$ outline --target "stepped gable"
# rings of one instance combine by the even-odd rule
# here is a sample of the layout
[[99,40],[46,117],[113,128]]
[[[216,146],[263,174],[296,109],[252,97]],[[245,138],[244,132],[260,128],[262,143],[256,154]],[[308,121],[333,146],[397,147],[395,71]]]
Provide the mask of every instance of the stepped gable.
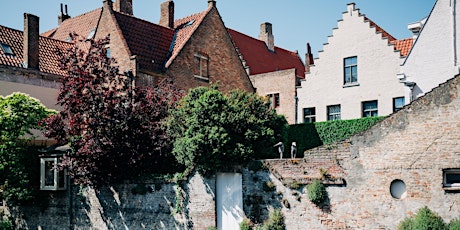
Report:
[[171,44],[173,40],[174,34],[173,30],[132,16],[118,12],[114,12],[115,17],[125,40],[132,54],[137,56],[140,70],[141,69],[159,72],[163,71],[164,65],[167,59]]
[[[65,50],[72,47],[74,45],[71,43],[65,42],[41,36],[39,38],[39,70],[42,72],[58,75],[63,75],[67,73],[59,68],[60,58],[55,51],[59,49],[61,50]],[[20,31],[6,27],[0,25],[0,43],[6,44],[10,46],[12,51],[14,55],[5,54],[1,48],[0,51],[0,65],[3,65],[23,68],[23,40],[24,36],[22,31]]]
[[304,73],[305,67],[297,52],[292,52],[275,46],[275,50],[273,53],[267,49],[265,42],[251,37],[232,29],[227,29],[236,47],[246,62],[246,65],[250,67],[250,75],[260,74],[295,68],[297,77],[302,79],[305,78]]

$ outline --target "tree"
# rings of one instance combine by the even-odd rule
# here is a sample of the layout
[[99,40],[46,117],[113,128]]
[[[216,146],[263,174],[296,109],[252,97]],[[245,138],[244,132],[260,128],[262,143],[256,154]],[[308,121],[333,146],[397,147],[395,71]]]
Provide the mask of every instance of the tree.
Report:
[[[61,68],[67,71],[67,75],[62,78],[62,84],[58,98],[58,104],[63,108],[57,115],[45,120],[48,130],[46,134],[62,143],[70,143],[73,151],[66,155],[62,165],[69,168],[69,173],[79,184],[101,185],[131,176],[135,176],[147,170],[160,170],[160,167],[169,167],[163,161],[169,146],[169,139],[162,125],[162,120],[167,117],[168,111],[181,96],[179,90],[173,87],[169,80],[165,80],[153,88],[145,87],[134,87],[134,80],[131,73],[120,74],[115,60],[107,57],[106,45],[110,40],[106,38],[98,41],[88,40],[82,45],[83,41],[76,42],[74,47],[66,51],[57,51],[61,57]],[[87,53],[78,47],[89,47]]]
[[0,192],[9,203],[25,202],[32,198],[31,179],[33,176],[25,162],[29,162],[38,159],[31,149],[27,144],[28,139],[25,134],[33,135],[29,132],[33,129],[40,129],[39,122],[54,112],[45,108],[38,100],[21,93],[15,93],[5,97],[0,97]]
[[168,132],[174,139],[173,150],[172,152],[178,162],[189,168],[194,168],[203,172],[219,168],[232,163],[244,163],[251,159],[263,157],[273,152],[273,144],[283,138],[282,134],[287,125],[284,117],[277,115],[268,102],[259,96],[239,91],[233,91],[227,96],[218,91],[218,87],[214,85],[210,87],[200,87],[193,89],[181,100],[176,108],[172,110],[167,122]]

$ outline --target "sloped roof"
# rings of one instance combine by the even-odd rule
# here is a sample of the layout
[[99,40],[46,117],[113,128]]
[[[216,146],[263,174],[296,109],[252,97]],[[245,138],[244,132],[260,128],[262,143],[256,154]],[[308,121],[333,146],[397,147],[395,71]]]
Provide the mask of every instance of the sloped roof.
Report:
[[174,35],[174,30],[140,19],[124,14],[118,12],[114,12],[117,21],[120,27],[122,33],[132,54],[137,55],[140,69],[159,71],[164,67],[165,61],[167,58]]
[[394,49],[400,51],[401,58],[402,57],[406,57],[409,53],[413,45],[413,41],[414,42],[413,38],[405,38],[407,39],[398,40],[391,42],[394,46]]
[[[43,72],[53,74],[60,75],[64,75],[66,71],[60,70],[59,65],[59,56],[54,52],[58,49],[64,50],[72,47],[71,43],[61,41],[41,36],[39,38],[39,70]],[[6,27],[0,25],[0,43],[6,44],[10,46],[14,54],[14,56],[6,54],[0,48],[0,65],[4,65],[16,67],[23,67],[23,32]]]
[[94,10],[72,18],[67,19],[61,23],[61,25],[55,29],[42,33],[42,36],[49,36],[53,38],[58,40],[65,41],[69,38],[69,34],[74,33],[81,36],[86,38],[90,34],[91,30],[92,30],[97,28],[102,11],[102,7]]
[[251,37],[241,33],[232,29],[228,29],[228,31],[239,51],[250,68],[250,74],[253,75],[295,68],[296,70],[296,75],[300,78],[304,78],[305,67],[297,52],[290,51],[277,47],[276,46],[274,52],[269,51],[266,46],[265,42]]
[[181,19],[175,20],[174,24],[175,30],[175,36],[171,48],[170,58],[167,61],[165,66],[168,67],[177,56],[190,38],[202,22],[205,17],[212,8],[210,6],[208,9],[202,12],[195,14],[191,15]]

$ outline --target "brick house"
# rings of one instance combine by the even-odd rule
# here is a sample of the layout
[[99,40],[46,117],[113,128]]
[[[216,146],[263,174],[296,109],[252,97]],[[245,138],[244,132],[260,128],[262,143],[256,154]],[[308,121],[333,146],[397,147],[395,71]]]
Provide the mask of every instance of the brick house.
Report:
[[300,79],[304,79],[305,67],[297,52],[288,51],[274,45],[274,37],[271,24],[267,22],[261,24],[260,29],[259,39],[253,38],[232,29],[228,29],[237,50],[249,75],[253,85],[259,95],[269,97],[273,108],[275,108],[278,114],[283,114],[286,118],[289,124],[293,124],[297,123],[296,118],[297,94],[296,87],[299,85]]
[[401,71],[398,75],[399,81],[405,85],[405,97],[408,102],[427,93],[440,84],[460,73],[460,65],[458,61],[458,56],[460,51],[459,32],[460,26],[457,22],[460,18],[454,12],[458,12],[460,8],[456,0],[452,1],[444,0],[438,0],[427,18],[422,19],[421,21],[409,24],[408,27],[413,32],[416,39],[413,47],[401,67]]
[[151,23],[133,16],[132,0],[118,0],[114,3],[110,0],[103,1],[103,7],[72,18],[66,14],[61,12],[59,26],[43,34],[45,36],[63,41],[70,40],[69,34],[74,32],[83,37],[99,39],[110,35],[110,43],[108,47],[112,57],[116,58],[122,72],[132,71],[135,77],[137,85],[155,85],[159,80],[168,76],[172,78],[175,85],[185,90],[199,86],[206,86],[212,83],[219,83],[220,89],[225,92],[235,89],[239,89],[254,93],[254,89],[237,53],[216,7],[216,1],[209,0],[207,10],[178,20],[174,20],[174,1],[167,1],[161,4],[161,16],[159,24]]
[[413,38],[398,40],[356,9],[354,3],[350,3],[338,23],[338,27],[334,29],[332,35],[328,37],[328,43],[324,44],[324,50],[319,52],[319,56],[314,60],[314,65],[308,66],[308,71],[298,90],[299,105],[298,114],[298,122],[309,122],[342,119],[351,119],[369,116],[388,115],[401,108],[404,104],[404,87],[399,82],[396,76],[404,59],[413,44]]

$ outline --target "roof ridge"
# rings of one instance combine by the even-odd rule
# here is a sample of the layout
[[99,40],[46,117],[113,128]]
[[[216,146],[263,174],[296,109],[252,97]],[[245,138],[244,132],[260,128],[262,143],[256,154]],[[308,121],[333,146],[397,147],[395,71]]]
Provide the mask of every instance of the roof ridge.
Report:
[[132,19],[153,25],[153,26],[164,27],[164,28],[172,30],[171,28],[165,27],[160,25],[153,22],[148,21],[144,19],[133,16],[135,15],[126,14],[121,12],[113,11],[115,14],[119,14],[120,15],[125,16]]

